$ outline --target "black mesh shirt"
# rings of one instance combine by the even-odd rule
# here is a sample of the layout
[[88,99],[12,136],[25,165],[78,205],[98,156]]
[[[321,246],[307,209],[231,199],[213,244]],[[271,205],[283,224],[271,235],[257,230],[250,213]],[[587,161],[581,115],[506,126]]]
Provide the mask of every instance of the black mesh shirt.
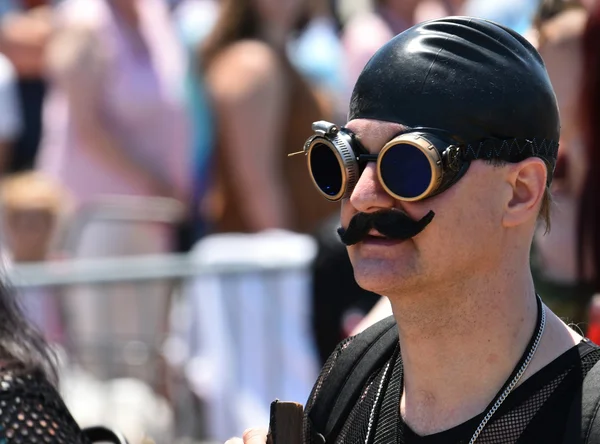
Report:
[[81,430],[69,412],[57,391],[48,381],[41,372],[25,372],[18,369],[0,369],[0,444],[35,444],[39,443],[58,444],[90,444],[89,440],[85,438]]
[[[558,444],[563,442],[568,413],[586,374],[600,358],[600,347],[588,341],[584,340],[525,381],[512,392],[486,426],[477,440],[477,444]],[[398,346],[390,359],[371,375],[363,389],[362,394],[348,416],[335,443],[356,444],[467,444],[481,421],[485,413],[444,432],[422,437],[414,433],[402,420],[399,407],[402,383],[402,365]],[[326,363],[306,405],[307,414],[319,400],[319,393],[327,389],[327,376],[336,365],[336,361],[353,338],[341,343]],[[305,443],[310,444],[321,444],[311,430],[309,421],[305,421]]]

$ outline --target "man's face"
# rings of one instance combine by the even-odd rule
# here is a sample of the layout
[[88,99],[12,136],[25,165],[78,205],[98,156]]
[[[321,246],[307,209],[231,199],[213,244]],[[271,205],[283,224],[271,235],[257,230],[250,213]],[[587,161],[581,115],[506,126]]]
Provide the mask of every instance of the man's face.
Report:
[[[393,209],[403,210],[414,220],[422,219],[431,209],[435,214],[434,219],[420,234],[406,241],[391,241],[383,239],[370,238],[348,248],[356,279],[360,286],[368,290],[389,296],[402,293],[407,290],[420,291],[440,285],[457,285],[467,276],[473,273],[493,272],[501,254],[503,237],[502,222],[503,209],[512,191],[510,184],[505,180],[505,167],[496,167],[482,161],[474,161],[467,172],[454,186],[437,196],[418,202],[404,202],[396,200],[386,193],[378,180],[375,162],[370,162],[362,174],[351,196],[342,202],[341,225],[347,227],[352,217],[361,212],[368,213]],[[403,128],[397,124],[363,119],[350,121],[346,126],[358,136],[366,149],[375,154]]]

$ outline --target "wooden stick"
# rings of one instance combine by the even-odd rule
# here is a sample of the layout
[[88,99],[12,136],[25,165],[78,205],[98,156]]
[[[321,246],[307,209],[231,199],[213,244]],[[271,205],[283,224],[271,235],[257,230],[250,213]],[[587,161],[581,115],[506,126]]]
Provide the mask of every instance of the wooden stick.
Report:
[[303,444],[303,405],[298,403],[290,402],[283,402],[276,400],[271,404],[270,413],[270,417],[269,432],[267,438],[267,444]]

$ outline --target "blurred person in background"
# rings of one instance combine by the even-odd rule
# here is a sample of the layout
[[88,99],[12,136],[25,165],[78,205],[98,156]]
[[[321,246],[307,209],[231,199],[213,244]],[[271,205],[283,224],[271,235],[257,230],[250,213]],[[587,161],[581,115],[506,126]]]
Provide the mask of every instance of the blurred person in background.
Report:
[[23,128],[10,153],[7,166],[10,171],[18,171],[30,169],[34,166],[42,132],[42,111],[46,88],[44,55],[53,27],[53,13],[52,8],[63,0],[1,0],[0,5],[0,52],[6,56],[14,66],[18,77],[17,90],[21,106],[19,113]]
[[[188,51],[188,56],[191,61],[186,80],[186,95],[189,112],[193,121],[192,164],[192,207],[201,209],[193,212],[193,227],[190,240],[194,241],[209,233],[211,225],[210,220],[206,221],[206,210],[203,206],[211,189],[212,177],[211,170],[214,163],[214,156],[216,135],[214,106],[208,94],[204,70],[197,69],[202,65],[203,51],[197,49],[203,46],[206,39],[212,35],[223,4],[217,0],[181,0],[174,6],[174,16],[180,36]],[[330,99],[335,112],[343,107],[339,102],[344,83],[342,74],[343,68],[338,32],[339,26],[331,1],[309,0],[306,13],[306,20],[298,20],[301,25],[287,36],[286,49],[287,55],[293,65],[317,93]]]
[[308,0],[308,15],[306,23],[297,37],[291,40],[288,46],[288,55],[294,65],[314,88],[322,95],[329,97],[331,101],[334,122],[344,122],[347,106],[345,94],[346,73],[344,67],[344,54],[340,34],[342,26],[333,1],[327,0]]
[[[585,179],[581,185],[581,192],[579,212],[577,246],[579,280],[592,283],[595,295],[600,292],[600,200],[597,193],[600,188],[600,175],[598,171],[600,164],[600,153],[597,142],[598,130],[600,123],[600,2],[596,1],[592,10],[584,32],[582,45],[584,57],[582,87],[580,93],[581,103],[580,108],[581,128],[585,157],[587,161],[585,170]],[[588,332],[589,337],[600,344],[600,321],[598,303],[594,301]]]
[[[2,219],[2,232],[8,259],[14,263],[38,263],[50,259],[53,244],[60,235],[63,222],[68,211],[69,201],[67,193],[57,182],[42,174],[32,171],[8,175],[0,181],[0,200]],[[51,289],[35,287],[19,291],[18,296],[27,316],[45,336],[52,343],[62,341],[62,328],[60,316],[60,310],[56,296]]]
[[317,195],[305,165],[286,161],[293,148],[302,145],[312,122],[326,118],[331,112],[328,98],[317,95],[290,62],[286,52],[288,41],[306,16],[308,4],[303,0],[222,0],[219,18],[212,33],[199,48],[199,59],[216,120],[216,132],[215,161],[212,179],[213,187],[202,206],[205,217],[215,232],[255,232],[275,228],[304,232],[310,232],[329,215],[337,212],[337,207],[326,202],[318,204]]
[[[189,123],[184,101],[185,53],[177,36],[167,4],[161,0],[65,0],[57,10],[57,30],[49,44],[47,56],[50,85],[44,111],[44,133],[37,164],[38,169],[56,180],[72,195],[75,219],[87,208],[93,210],[99,201],[126,202],[125,206],[142,211],[149,198],[167,198],[165,204],[177,201],[186,204],[189,190]],[[150,281],[145,283],[116,285],[107,290],[92,286],[72,287],[67,293],[73,328],[80,340],[91,342],[106,332],[112,339],[147,340],[163,328],[169,288],[168,283]],[[145,222],[130,223],[92,220],[70,247],[76,257],[99,257],[167,253],[176,248],[177,226],[173,223]],[[99,300],[109,313],[113,327],[109,333],[98,315]],[[143,296],[144,320],[137,299]],[[93,355],[93,362],[103,362]]]
[[342,41],[346,58],[347,76],[347,98],[349,99],[352,88],[366,64],[378,49],[396,35],[406,30],[415,24],[415,14],[421,0],[372,0],[372,11],[365,13],[359,13],[350,18],[346,24],[342,36]]
[[[51,84],[44,113],[44,135],[37,167],[59,180],[72,192],[78,206],[101,196],[114,195],[173,197],[185,203],[189,176],[187,168],[188,122],[183,101],[183,83],[185,68],[185,58],[171,23],[168,9],[163,0],[66,0],[59,10],[60,27],[50,42],[47,57]],[[169,250],[168,241],[163,248]]]
[[464,15],[464,7],[468,0],[422,0],[417,7],[415,13],[415,23],[420,23],[424,21],[431,20],[448,16],[453,16]]
[[[66,0],[57,10],[57,28],[48,46],[47,59],[50,86],[44,110],[44,133],[36,168],[57,180],[72,193],[77,211],[107,196],[169,197],[186,203],[189,182],[188,151],[189,126],[183,98],[185,58],[172,25],[167,5],[161,0]],[[169,226],[135,227],[134,233],[122,227],[102,227],[103,232],[87,236],[77,248],[79,255],[123,254],[148,251],[167,252],[174,248],[174,230]]]
[[21,106],[18,94],[17,74],[10,60],[0,52],[0,174],[5,173],[8,169],[13,156],[15,145],[23,129],[21,114]]
[[585,185],[589,162],[593,159],[586,152],[582,129],[587,116],[581,112],[581,94],[587,94],[590,89],[583,84],[585,58],[582,44],[588,13],[578,0],[543,0],[534,20],[535,30],[532,34],[546,66],[557,97],[561,116],[561,141],[552,190],[554,201],[551,211],[551,229],[548,233],[543,227],[539,228],[534,238],[531,266],[536,288],[548,306],[566,321],[576,323],[585,331],[587,325],[590,301],[594,292],[599,290],[593,280],[593,269],[588,255],[584,263],[580,263],[582,246],[591,240],[590,235],[597,229],[588,224],[588,212],[591,208]]
[[189,223],[180,240],[182,250],[188,250],[199,239],[208,233],[209,228],[199,208],[208,191],[211,176],[212,156],[214,146],[215,134],[213,110],[211,108],[204,77],[198,68],[199,62],[197,49],[212,31],[219,14],[219,0],[180,0],[174,7],[173,16],[178,35],[186,51],[188,61],[185,82],[185,95],[188,114],[193,125],[190,125],[190,163],[189,168],[191,179],[190,206]]
[[583,5],[590,11],[594,11],[597,6],[598,0],[582,0]]
[[460,14],[465,0],[372,0],[372,12],[355,14],[344,27],[342,38],[348,73],[347,83],[348,87],[346,94],[349,99],[351,92],[350,88],[354,85],[360,73],[377,49],[387,42],[393,37],[420,22],[441,17]]

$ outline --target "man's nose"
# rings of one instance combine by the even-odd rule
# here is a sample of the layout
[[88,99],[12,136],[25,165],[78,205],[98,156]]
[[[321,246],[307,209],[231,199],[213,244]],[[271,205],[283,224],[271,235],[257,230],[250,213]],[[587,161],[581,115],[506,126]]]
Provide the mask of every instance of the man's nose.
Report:
[[380,210],[393,208],[395,204],[395,199],[385,191],[379,180],[377,172],[377,162],[369,162],[359,178],[349,200],[353,207],[360,212],[374,212]]

